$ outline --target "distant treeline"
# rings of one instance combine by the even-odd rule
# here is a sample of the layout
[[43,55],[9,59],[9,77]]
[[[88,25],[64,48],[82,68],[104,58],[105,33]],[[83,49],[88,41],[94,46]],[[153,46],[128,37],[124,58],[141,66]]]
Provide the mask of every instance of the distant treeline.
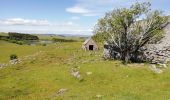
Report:
[[78,42],[75,40],[71,39],[67,39],[57,38],[53,38],[52,41],[55,42]]
[[0,39],[5,39],[16,40],[20,41],[25,40],[39,40],[38,36],[36,36],[28,34],[18,33],[14,32],[10,32],[9,31],[8,36],[0,36]]
[[14,40],[39,40],[38,36],[31,35],[29,34],[25,34],[19,33],[9,32],[8,35],[9,35],[9,39]]
[[28,34],[18,33],[14,32],[10,32],[9,31],[8,36],[0,36],[0,40],[4,40],[9,42],[18,44],[22,45],[23,44],[27,44],[28,41],[35,41],[39,40],[38,36],[36,36]]

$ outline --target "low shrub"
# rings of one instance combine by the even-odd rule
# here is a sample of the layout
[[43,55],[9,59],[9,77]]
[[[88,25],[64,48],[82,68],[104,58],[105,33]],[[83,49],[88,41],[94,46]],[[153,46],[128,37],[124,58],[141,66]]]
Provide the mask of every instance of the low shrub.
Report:
[[43,43],[42,46],[46,46],[48,44]]
[[10,56],[10,60],[18,59],[18,56],[15,54],[11,54]]
[[25,43],[22,41],[17,41],[17,44],[22,45]]

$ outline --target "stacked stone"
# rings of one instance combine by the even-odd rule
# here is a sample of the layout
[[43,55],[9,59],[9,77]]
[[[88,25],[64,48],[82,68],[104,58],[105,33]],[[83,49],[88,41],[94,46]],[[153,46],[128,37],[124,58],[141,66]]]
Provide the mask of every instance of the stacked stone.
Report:
[[149,61],[154,64],[163,64],[168,62],[169,60],[170,62],[170,47],[166,47],[160,48],[152,46],[153,47],[151,47],[145,51],[145,55],[148,62]]

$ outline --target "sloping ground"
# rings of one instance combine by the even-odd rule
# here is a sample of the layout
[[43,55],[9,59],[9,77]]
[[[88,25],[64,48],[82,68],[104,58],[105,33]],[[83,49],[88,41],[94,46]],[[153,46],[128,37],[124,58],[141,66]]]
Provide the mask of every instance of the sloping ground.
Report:
[[[162,74],[156,74],[148,68],[148,64],[130,64],[126,66],[118,61],[104,61],[101,57],[101,51],[97,52],[86,52],[81,50],[81,43],[62,43],[60,44],[51,44],[39,49],[39,50],[43,51],[38,55],[33,56],[35,57],[29,56],[21,55],[22,59],[27,57],[31,59],[26,59],[20,64],[0,69],[0,100],[47,100],[93,100],[97,99],[108,100],[166,100],[170,99],[170,71],[169,66]],[[80,73],[82,79],[78,79],[71,75],[71,68],[76,68]],[[0,52],[1,55],[4,52]],[[17,48],[22,48],[21,46]]]
[[11,54],[15,54],[19,56],[17,57],[20,57],[33,54],[41,50],[47,49],[45,48],[47,47],[39,46],[35,46],[23,45],[19,45],[7,42],[8,41],[4,41],[0,40],[0,63],[4,63],[9,61],[9,58]]
[[6,33],[0,32],[0,36],[8,36],[8,34]]

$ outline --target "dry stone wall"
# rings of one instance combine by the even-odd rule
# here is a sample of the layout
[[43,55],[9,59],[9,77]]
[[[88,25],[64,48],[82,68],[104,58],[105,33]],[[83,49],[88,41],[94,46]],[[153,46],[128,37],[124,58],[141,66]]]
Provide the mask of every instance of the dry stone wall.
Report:
[[163,64],[168,62],[169,60],[170,62],[170,46],[160,48],[156,48],[158,47],[151,45],[153,46],[148,47],[150,48],[146,50],[145,53],[145,54],[147,61],[149,61],[154,64]]
[[170,21],[164,29],[165,34],[164,37],[160,42],[161,43],[155,44],[153,44],[148,46],[146,51],[145,52],[146,56],[149,61],[151,61],[151,63],[157,63],[155,64],[162,63],[168,63],[166,62],[170,61]]

